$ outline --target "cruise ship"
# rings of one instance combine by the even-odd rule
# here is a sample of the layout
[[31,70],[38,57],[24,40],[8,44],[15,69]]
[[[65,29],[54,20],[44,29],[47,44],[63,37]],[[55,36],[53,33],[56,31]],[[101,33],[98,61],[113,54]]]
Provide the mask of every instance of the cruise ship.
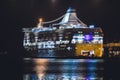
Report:
[[[42,22],[42,19],[40,19],[40,21],[37,27],[29,28],[23,28],[24,37],[23,41],[23,45],[27,53],[26,54],[27,57],[31,56],[32,57],[77,57],[81,56],[94,57],[102,57],[103,51],[103,32],[101,28],[99,27],[95,27],[94,25],[90,25],[88,26],[85,24],[77,17],[76,10],[74,9],[69,8],[64,15],[54,20],[46,22]],[[43,26],[46,24],[50,24],[50,26]]]

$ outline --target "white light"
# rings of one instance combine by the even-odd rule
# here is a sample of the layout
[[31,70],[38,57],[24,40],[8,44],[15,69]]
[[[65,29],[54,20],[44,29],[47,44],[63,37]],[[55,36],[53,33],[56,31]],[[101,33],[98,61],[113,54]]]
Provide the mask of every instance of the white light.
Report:
[[94,28],[94,25],[90,25],[89,28]]
[[72,49],[70,48],[72,47],[67,47],[68,50]]

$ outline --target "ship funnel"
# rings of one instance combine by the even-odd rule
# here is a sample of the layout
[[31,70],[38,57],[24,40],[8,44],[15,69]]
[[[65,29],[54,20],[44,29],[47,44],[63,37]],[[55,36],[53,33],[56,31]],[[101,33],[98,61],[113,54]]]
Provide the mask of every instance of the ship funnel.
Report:
[[76,14],[76,10],[71,8],[70,7],[67,11],[67,13],[70,13],[75,12]]
[[66,25],[64,24],[69,25],[80,25],[82,27],[87,27],[86,23],[85,25],[81,20],[80,21],[76,14],[76,10],[71,8],[69,8],[63,18],[61,22],[59,23],[62,25]]

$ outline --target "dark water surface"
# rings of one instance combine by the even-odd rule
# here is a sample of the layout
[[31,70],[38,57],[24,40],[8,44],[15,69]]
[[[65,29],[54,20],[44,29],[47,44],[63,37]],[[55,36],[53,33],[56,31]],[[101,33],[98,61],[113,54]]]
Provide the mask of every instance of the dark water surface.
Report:
[[[102,59],[49,59],[48,71],[47,69],[46,73],[47,71],[47,75],[54,75],[64,78],[61,80],[103,80],[104,72],[104,60]],[[26,58],[24,62],[25,66],[24,65],[25,74],[34,74],[36,73],[32,72],[33,66],[29,64],[32,64],[31,61],[27,60]]]
[[[120,63],[120,59],[116,59],[117,58],[113,59],[47,59],[49,60],[49,64],[47,68],[46,74],[49,75],[54,75],[58,77],[58,76],[63,78],[60,80],[119,80],[119,76],[120,74],[117,73],[119,73]],[[24,71],[23,75],[30,74],[35,74],[35,72],[33,70],[33,61],[34,60],[30,59],[25,58],[24,60],[24,64],[23,67],[24,65],[23,71]],[[36,59],[41,59],[39,58],[38,58]]]

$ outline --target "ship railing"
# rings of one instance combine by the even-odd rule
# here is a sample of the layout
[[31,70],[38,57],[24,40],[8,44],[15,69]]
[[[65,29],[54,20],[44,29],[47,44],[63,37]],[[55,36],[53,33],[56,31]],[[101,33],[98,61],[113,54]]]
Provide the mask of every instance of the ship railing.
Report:
[[22,31],[25,32],[32,32],[32,28],[22,28]]

